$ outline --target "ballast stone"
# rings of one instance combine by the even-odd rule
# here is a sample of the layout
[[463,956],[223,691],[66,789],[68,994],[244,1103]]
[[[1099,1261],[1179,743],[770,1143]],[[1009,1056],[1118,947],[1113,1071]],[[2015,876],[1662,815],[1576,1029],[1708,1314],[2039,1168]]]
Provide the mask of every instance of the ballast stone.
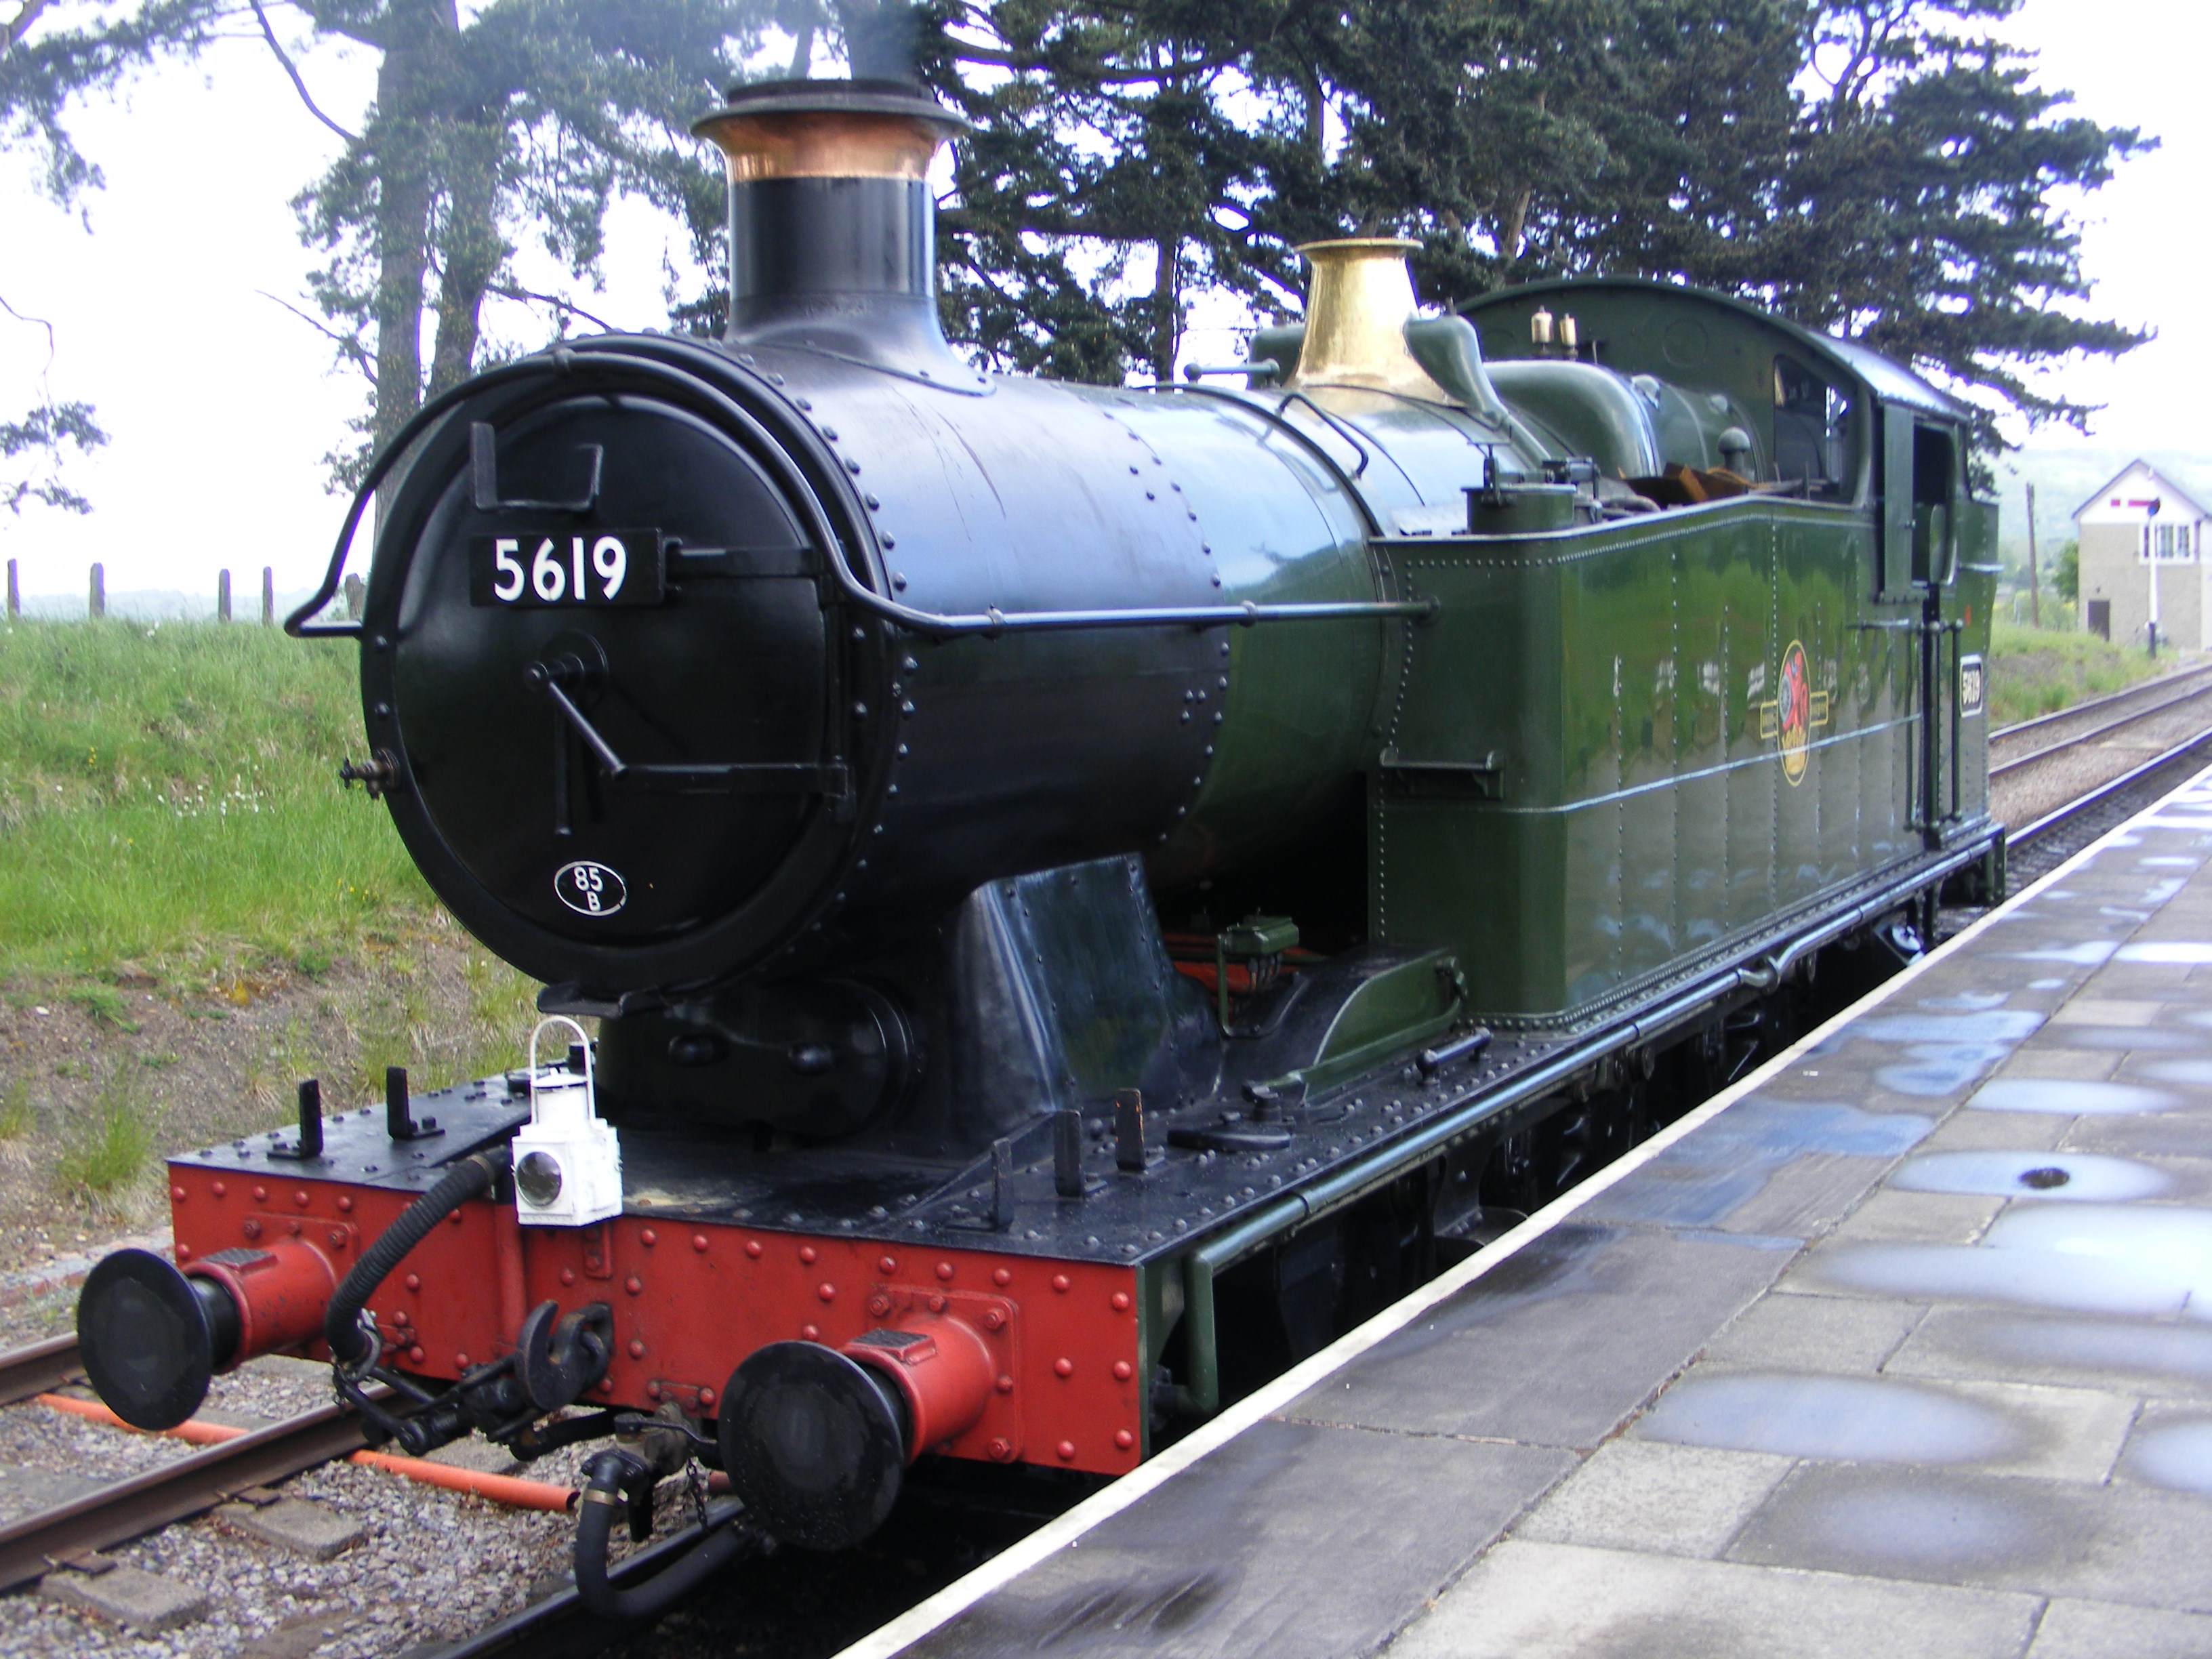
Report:
[[155,1635],[203,1619],[210,1608],[206,1594],[121,1563],[110,1563],[94,1573],[68,1566],[47,1573],[40,1583],[40,1595],[61,1605],[94,1614],[143,1635]]
[[264,1543],[319,1561],[330,1559],[361,1540],[364,1534],[360,1524],[310,1501],[283,1498],[272,1504],[259,1505],[246,1503],[228,1504],[216,1511],[217,1519],[229,1528]]

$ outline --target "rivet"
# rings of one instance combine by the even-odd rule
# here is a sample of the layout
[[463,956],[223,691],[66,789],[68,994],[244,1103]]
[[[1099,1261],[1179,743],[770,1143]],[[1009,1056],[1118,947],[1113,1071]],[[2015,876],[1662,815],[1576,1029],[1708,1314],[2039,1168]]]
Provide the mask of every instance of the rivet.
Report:
[[563,1285],[573,1285],[576,1281],[576,1273],[573,1267],[563,1267],[560,1272],[559,1278]]
[[810,1323],[802,1326],[800,1331],[800,1340],[810,1341],[818,1341],[820,1335],[820,1331],[817,1326]]
[[301,1220],[295,1218],[288,1221],[288,1229],[290,1236],[296,1237],[301,1234],[302,1229],[302,1224]]
[[1015,1380],[1011,1375],[1002,1374],[997,1378],[995,1384],[996,1391],[1002,1395],[1010,1394],[1015,1389]]
[[697,1392],[697,1400],[702,1406],[712,1406],[717,1398],[716,1390],[711,1387],[701,1387]]
[[346,1247],[347,1235],[343,1229],[333,1228],[329,1231],[328,1238],[330,1245],[336,1249],[342,1249]]
[[834,1302],[837,1293],[836,1285],[825,1281],[818,1285],[816,1292],[819,1299],[826,1304]]
[[305,1208],[310,1202],[310,1194],[304,1189],[299,1189],[295,1192],[294,1198],[295,1205]]
[[455,1356],[456,1370],[465,1370],[471,1364],[468,1354],[465,1352],[458,1352]]
[[995,1331],[1002,1328],[1006,1322],[1006,1316],[1002,1310],[994,1307],[987,1309],[982,1315],[982,1322],[987,1329]]
[[453,1224],[459,1225],[463,1224],[465,1218],[462,1211],[457,1208],[447,1215],[447,1220]]
[[940,1261],[937,1265],[935,1270],[936,1276],[941,1280],[949,1282],[954,1276],[955,1269],[953,1264],[948,1261]]
[[1129,1361],[1124,1359],[1115,1361],[1112,1368],[1112,1373],[1117,1380],[1127,1381],[1133,1376],[1133,1366]]
[[262,1224],[258,1219],[250,1218],[243,1224],[242,1229],[243,1236],[250,1240],[258,1238],[262,1232]]
[[871,510],[876,510],[880,508],[881,503],[878,498],[871,492],[863,497],[866,507]]
[[798,1250],[799,1259],[803,1264],[811,1265],[818,1259],[818,1251],[811,1245],[804,1245]]
[[394,1313],[393,1324],[403,1328],[410,1324],[410,1316],[405,1310],[402,1309]]
[[[173,1186],[172,1190],[173,1201],[180,1202],[185,1201],[188,1196],[186,1189],[181,1186]],[[216,1197],[222,1197],[224,1190],[222,1183],[218,1182],[211,1189]]]
[[[708,1241],[707,1236],[702,1233],[695,1233],[691,1241],[695,1252],[704,1253],[708,1249]],[[757,1248],[754,1247],[750,1253],[758,1255]]]
[[410,1347],[408,1352],[410,1362],[420,1364],[426,1358],[425,1350],[419,1345]]
[[1062,1440],[1056,1448],[1057,1455],[1064,1461],[1071,1461],[1077,1455],[1077,1448],[1073,1442],[1067,1440]]
[[634,1359],[642,1358],[646,1352],[646,1344],[641,1340],[633,1338],[627,1346],[627,1351],[630,1358]]
[[1057,1292],[1065,1293],[1071,1289],[1071,1280],[1066,1273],[1055,1274],[1051,1282],[1053,1289]]
[[642,1230],[640,1234],[640,1242],[644,1247],[651,1248],[657,1244],[657,1230],[648,1227]]
[[355,1201],[351,1194],[341,1194],[337,1200],[337,1206],[342,1212],[350,1213],[353,1209]]
[[1072,1376],[1075,1369],[1073,1360],[1066,1357],[1060,1357],[1054,1361],[1053,1369],[1057,1376],[1065,1378]]
[[1001,1266],[994,1269],[992,1276],[994,1284],[1002,1288],[1010,1285],[1013,1277],[1012,1270],[1008,1267]]
[[641,1279],[635,1275],[631,1275],[625,1281],[624,1288],[629,1294],[635,1296],[642,1292],[643,1285]]
[[189,1261],[192,1255],[191,1248],[188,1245],[179,1243],[175,1248],[175,1256],[179,1262]]
[[931,1293],[926,1301],[929,1311],[934,1314],[943,1313],[946,1305],[946,1298],[940,1293]]
[[[761,1257],[763,1252],[763,1247],[759,1240],[748,1240],[744,1247],[745,1253],[750,1258],[757,1259]],[[703,1238],[695,1237],[694,1248],[701,1250],[705,1248]]]
[[1115,1311],[1127,1311],[1131,1305],[1131,1297],[1127,1291],[1115,1291],[1110,1298],[1110,1305]]
[[848,458],[844,464],[849,474],[857,476],[860,471],[860,465],[856,460]]
[[878,1265],[880,1272],[887,1276],[896,1272],[896,1259],[888,1255],[880,1258]]
[[879,1292],[871,1297],[868,1306],[871,1316],[880,1318],[889,1314],[892,1305],[890,1297]]
[[1118,1449],[1124,1450],[1131,1449],[1134,1444],[1134,1435],[1128,1430],[1123,1429],[1116,1431],[1115,1437],[1115,1443]]
[[661,1396],[661,1389],[658,1379],[647,1381],[644,1390],[649,1399],[659,1400]]
[[603,1264],[602,1258],[597,1255],[590,1255],[586,1257],[586,1267],[587,1271],[596,1273],[601,1270]]
[[421,1287],[421,1280],[419,1273],[410,1273],[404,1279],[404,1287],[410,1291],[419,1291]]

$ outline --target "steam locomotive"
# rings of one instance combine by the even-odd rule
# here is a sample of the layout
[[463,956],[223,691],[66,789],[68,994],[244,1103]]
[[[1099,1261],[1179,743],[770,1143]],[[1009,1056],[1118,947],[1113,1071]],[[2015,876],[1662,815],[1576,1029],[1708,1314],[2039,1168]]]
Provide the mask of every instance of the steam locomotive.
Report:
[[[562,1052],[498,1076],[327,1119],[305,1084],[300,1127],[173,1158],[174,1261],[126,1250],[99,1264],[78,1312],[88,1372],[118,1414],[152,1428],[187,1417],[216,1371],[276,1349],[319,1354],[376,1433],[415,1450],[479,1431],[523,1455],[619,1434],[587,1464],[578,1579],[605,1606],[606,1528],[694,1455],[723,1469],[755,1528],[817,1549],[866,1537],[922,1457],[1113,1474],[1538,1206],[1743,1066],[1806,1009],[1916,951],[1940,890],[2001,889],[2004,841],[1987,811],[1982,664],[1993,592],[1995,513],[1967,488],[1965,408],[1893,362],[1724,298],[1633,280],[1536,283],[1422,318],[1399,240],[1316,243],[1304,321],[1255,334],[1249,362],[1151,388],[1077,386],[977,372],[939,331],[927,168],[960,120],[903,82],[748,84],[697,126],[729,159],[732,304],[725,341],[608,334],[501,365],[432,400],[377,461],[295,635],[358,638],[369,757],[347,771],[381,801],[436,894],[487,946],[537,979]],[[327,619],[352,535],[380,488],[387,500],[358,620]]]

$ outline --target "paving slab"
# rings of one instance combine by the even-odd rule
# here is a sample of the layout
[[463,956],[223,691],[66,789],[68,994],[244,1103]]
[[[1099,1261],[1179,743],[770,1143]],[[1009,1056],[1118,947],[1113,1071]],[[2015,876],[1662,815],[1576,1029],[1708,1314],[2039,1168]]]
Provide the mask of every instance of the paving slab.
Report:
[[1391,1659],[1863,1659],[1871,1651],[1888,1659],[2014,1659],[2029,1639],[2040,1604],[2032,1596],[1953,1589],[1514,1540],[1494,1551],[1388,1650]]
[[2167,1395],[2212,1403],[2212,1325],[2169,1321],[2058,1317],[1955,1306],[1932,1308],[1884,1366],[1892,1376],[2043,1382],[2106,1388],[2122,1395]]
[[2212,1651],[2212,1616],[2137,1607],[2119,1604],[2063,1598],[2053,1600],[2045,1609],[2026,1659],[2202,1659]]
[[1700,1363],[1679,1379],[1631,1431],[1640,1438],[1799,1458],[1925,1467],[1969,1464],[1984,1472],[2102,1483],[2109,1475],[2138,1413],[2135,1400],[2092,1389],[1991,1382],[1949,1382],[1754,1370]]
[[1527,1444],[1594,1449],[1697,1352],[1711,1332],[1753,1300],[1785,1267],[1796,1242],[1576,1225],[1561,1228],[1361,1357],[1284,1411],[1291,1419],[1417,1433],[1515,1440]]
[[1728,1548],[1728,1559],[1751,1564],[2078,1597],[2197,1613],[2212,1612],[2212,1499],[2136,1487],[1984,1474],[1968,1470],[1807,1463],[1790,1474]]
[[1978,1194],[1931,1193],[1890,1188],[1874,1192],[1832,1230],[1832,1237],[1848,1240],[1893,1241],[1967,1244],[1978,1240],[2003,1206],[2004,1198]]
[[1755,1302],[1705,1347],[1705,1358],[1741,1366],[1850,1373],[1878,1371],[1905,1342],[1928,1310],[1922,1304],[1795,1294],[1770,1296]]
[[1623,1438],[1608,1443],[1512,1530],[1521,1540],[1717,1558],[1796,1464],[1790,1457]]
[[209,1607],[205,1593],[122,1563],[107,1561],[101,1571],[94,1573],[65,1567],[48,1573],[39,1582],[41,1597],[97,1616],[142,1635],[154,1636],[204,1618]]
[[363,1527],[344,1516],[312,1501],[286,1498],[268,1504],[237,1503],[223,1505],[216,1511],[216,1518],[227,1527],[261,1542],[313,1560],[329,1560],[363,1538]]
[[1271,1659],[1334,1659],[1375,1650],[1433,1599],[1535,1498],[1576,1465],[1565,1452],[1266,1421],[1190,1468],[1135,1512],[1126,1510],[1005,1590],[943,1626],[913,1650],[936,1656],[1047,1652],[1058,1656],[1140,1652],[1185,1659],[1264,1654]]

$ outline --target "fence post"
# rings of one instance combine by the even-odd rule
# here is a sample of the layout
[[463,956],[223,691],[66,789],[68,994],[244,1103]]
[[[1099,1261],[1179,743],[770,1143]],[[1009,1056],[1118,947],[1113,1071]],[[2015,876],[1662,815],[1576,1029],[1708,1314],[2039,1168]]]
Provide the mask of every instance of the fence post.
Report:
[[275,603],[273,582],[273,568],[264,566],[262,574],[262,622],[264,625],[273,625],[275,622]]
[[94,620],[103,618],[106,612],[106,599],[104,584],[104,570],[102,563],[95,562],[90,566],[88,611],[88,618]]
[[231,573],[227,568],[219,571],[217,599],[217,617],[220,622],[228,623],[232,619]]
[[20,617],[21,603],[17,560],[10,557],[7,562],[7,590],[6,594],[7,615],[10,623]]

